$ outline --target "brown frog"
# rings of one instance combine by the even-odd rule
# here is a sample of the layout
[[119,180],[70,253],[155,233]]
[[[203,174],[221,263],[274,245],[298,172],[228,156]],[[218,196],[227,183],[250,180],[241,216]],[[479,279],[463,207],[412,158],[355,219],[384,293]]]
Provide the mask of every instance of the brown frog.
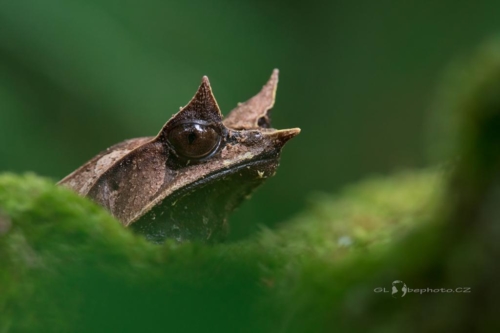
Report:
[[278,79],[278,70],[274,70],[270,79],[258,94],[244,103],[240,103],[224,120],[212,92],[208,78],[203,76],[201,85],[192,100],[168,121],[156,136],[126,140],[105,150],[58,183],[70,188],[79,194],[90,198],[105,208],[124,225],[143,235],[152,242],[160,243],[169,237],[178,241],[195,240],[210,242],[223,240],[229,231],[227,217],[253,190],[276,172],[282,148],[287,141],[301,132],[299,128],[281,130],[271,129],[269,113],[274,103]]

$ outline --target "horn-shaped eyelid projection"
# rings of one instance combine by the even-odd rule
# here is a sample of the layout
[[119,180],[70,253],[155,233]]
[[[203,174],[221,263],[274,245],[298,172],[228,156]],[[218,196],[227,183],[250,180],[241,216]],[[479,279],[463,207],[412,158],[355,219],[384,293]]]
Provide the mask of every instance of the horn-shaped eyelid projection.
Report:
[[278,69],[274,69],[270,78],[266,84],[263,87],[259,93],[247,101],[239,104],[236,108],[231,111],[224,121],[224,125],[235,130],[265,128],[270,127],[269,112],[274,105],[278,81],[279,72]]
[[222,120],[222,114],[212,91],[209,80],[207,76],[203,76],[202,81],[196,93],[187,105],[181,108],[179,112],[172,116],[162,129],[156,138],[164,138],[166,133],[173,127],[183,123],[200,123],[221,124]]

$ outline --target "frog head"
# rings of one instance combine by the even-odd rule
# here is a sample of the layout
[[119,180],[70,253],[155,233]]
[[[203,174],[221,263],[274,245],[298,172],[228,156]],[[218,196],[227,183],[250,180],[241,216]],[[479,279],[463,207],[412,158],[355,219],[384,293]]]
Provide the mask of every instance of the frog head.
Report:
[[169,238],[179,241],[196,240],[206,242],[221,241],[228,233],[228,215],[261,184],[276,173],[282,149],[286,142],[301,132],[298,128],[278,130],[271,127],[270,112],[274,104],[278,79],[278,70],[274,70],[269,80],[258,94],[237,106],[224,120],[212,91],[208,78],[203,76],[201,84],[191,101],[169,120],[155,137],[128,140],[110,148],[61,181],[61,183],[74,189],[82,195],[88,196],[107,209],[124,225],[143,235],[153,242],[160,243]]

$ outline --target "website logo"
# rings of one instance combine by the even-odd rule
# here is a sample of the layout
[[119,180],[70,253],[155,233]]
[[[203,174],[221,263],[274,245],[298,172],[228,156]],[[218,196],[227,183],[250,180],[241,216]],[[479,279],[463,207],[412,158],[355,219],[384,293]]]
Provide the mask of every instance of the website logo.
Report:
[[411,293],[416,293],[421,295],[425,293],[471,293],[471,287],[441,288],[429,288],[431,287],[423,288],[409,288],[403,281],[399,280],[394,280],[391,285],[391,287],[378,287],[374,289],[374,293],[390,293],[392,298],[402,298]]

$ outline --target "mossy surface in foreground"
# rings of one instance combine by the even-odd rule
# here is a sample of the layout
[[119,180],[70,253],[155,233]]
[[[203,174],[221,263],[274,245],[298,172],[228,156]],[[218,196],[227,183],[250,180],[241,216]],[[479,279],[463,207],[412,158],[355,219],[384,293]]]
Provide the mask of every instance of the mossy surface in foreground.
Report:
[[[335,197],[317,195],[312,201],[310,209],[276,231],[264,230],[247,241],[213,246],[168,243],[162,246],[150,244],[126,230],[103,210],[91,202],[34,175],[18,176],[7,174],[0,176],[0,206],[2,211],[0,244],[1,264],[0,283],[1,329],[15,331],[53,328],[72,331],[105,330],[125,330],[145,328],[248,330],[263,328],[293,330],[294,321],[309,325],[311,319],[310,307],[324,305],[320,313],[315,313],[319,326],[328,323],[337,316],[331,308],[339,306],[352,281],[358,281],[390,251],[389,241],[405,238],[415,225],[425,223],[432,214],[440,188],[440,177],[434,171],[403,172],[392,177],[373,179],[351,187]],[[390,295],[375,295],[373,290],[379,284],[367,284],[355,293],[390,302]],[[388,288],[394,277],[389,275],[378,282]],[[362,263],[352,266],[359,256]],[[293,316],[308,315],[302,320]]]

